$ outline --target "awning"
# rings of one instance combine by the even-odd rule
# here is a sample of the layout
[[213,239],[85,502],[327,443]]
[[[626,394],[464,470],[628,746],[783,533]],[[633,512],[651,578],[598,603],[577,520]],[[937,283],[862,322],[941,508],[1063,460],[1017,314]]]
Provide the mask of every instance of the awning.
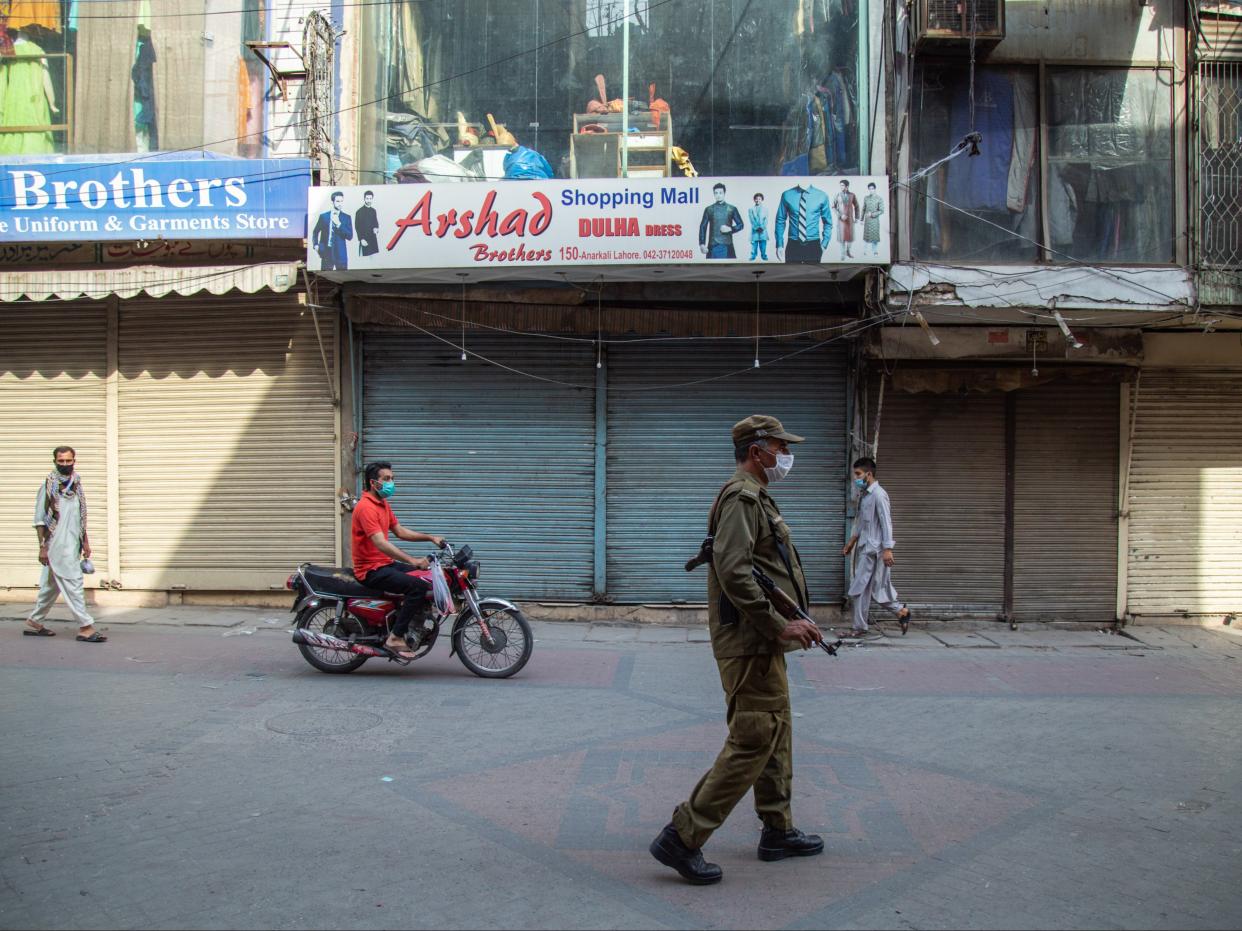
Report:
[[114,269],[50,270],[6,272],[0,275],[0,301],[7,302],[106,298],[113,295],[127,299],[142,294],[157,298],[172,294],[187,296],[203,292],[219,295],[235,290],[250,294],[266,289],[276,292],[285,292],[297,283],[302,265],[298,262],[277,262],[237,266],[191,266],[187,267],[141,266]]

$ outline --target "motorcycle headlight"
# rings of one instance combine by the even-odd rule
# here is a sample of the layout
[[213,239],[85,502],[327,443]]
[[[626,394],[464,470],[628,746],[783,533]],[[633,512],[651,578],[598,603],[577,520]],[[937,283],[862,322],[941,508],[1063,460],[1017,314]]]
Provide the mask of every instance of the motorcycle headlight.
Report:
[[479,577],[480,567],[480,563],[477,561],[470,561],[466,567],[469,578],[475,580]]

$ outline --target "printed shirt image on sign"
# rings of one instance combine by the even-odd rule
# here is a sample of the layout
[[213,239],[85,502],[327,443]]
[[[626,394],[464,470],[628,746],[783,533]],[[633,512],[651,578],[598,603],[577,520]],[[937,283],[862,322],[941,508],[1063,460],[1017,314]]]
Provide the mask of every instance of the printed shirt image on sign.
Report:
[[[376,271],[620,265],[756,265],[769,267],[883,264],[889,262],[887,180],[884,176],[820,177],[561,179],[461,184],[417,184],[309,189],[307,267],[340,281]],[[363,221],[371,230],[378,223],[378,250],[362,244],[356,229]]]
[[[792,448],[796,462],[789,476],[769,489],[788,524],[803,562],[813,603],[836,603],[841,599],[843,566],[839,553],[844,533],[845,352],[832,345],[757,370],[751,369],[754,353],[751,343],[723,341],[690,349],[683,346],[612,346],[608,352],[607,593],[614,601],[706,601],[706,570],[685,573],[681,565],[697,552],[706,531],[708,513],[717,492],[736,468],[730,431],[734,423],[756,412],[776,416],[788,429],[807,438]],[[808,344],[782,341],[768,344],[763,351],[776,357],[807,348]],[[669,390],[641,390],[663,385],[711,378],[716,380]],[[739,375],[719,379],[720,374],[741,370]]]
[[[460,349],[430,336],[396,329],[367,328],[363,353],[363,459],[392,461],[398,488],[390,503],[402,526],[446,537],[453,545],[470,544],[481,563],[480,590],[500,597],[587,601],[592,591],[595,439],[594,389],[577,389],[520,375],[472,357],[463,363]],[[595,370],[592,348],[529,337],[489,337],[469,333],[468,349],[496,362],[558,382],[594,386]],[[401,544],[414,555],[426,555],[431,544]]]

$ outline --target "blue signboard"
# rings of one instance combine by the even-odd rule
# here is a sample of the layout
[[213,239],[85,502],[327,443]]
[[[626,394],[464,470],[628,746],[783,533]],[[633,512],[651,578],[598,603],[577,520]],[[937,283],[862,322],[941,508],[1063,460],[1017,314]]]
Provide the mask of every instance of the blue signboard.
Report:
[[9,157],[0,163],[0,242],[285,239],[303,239],[306,234],[306,200],[310,179],[310,162],[305,159],[235,159],[202,154],[195,157],[128,155],[78,157],[33,161]]

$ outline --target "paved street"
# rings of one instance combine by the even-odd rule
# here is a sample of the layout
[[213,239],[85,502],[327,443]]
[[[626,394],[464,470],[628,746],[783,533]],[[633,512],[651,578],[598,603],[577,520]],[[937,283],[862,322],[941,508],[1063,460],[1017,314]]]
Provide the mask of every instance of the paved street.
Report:
[[790,656],[795,723],[795,813],[799,827],[825,835],[825,856],[779,863],[756,861],[757,824],[746,800],[706,849],[726,873],[720,887],[689,887],[647,855],[646,846],[712,759],[724,736],[722,700],[711,655],[698,630],[542,623],[531,664],[515,680],[475,679],[442,646],[408,670],[372,661],[354,675],[333,678],[310,669],[290,642],[279,610],[166,610],[167,627],[106,621],[112,640],[104,645],[77,644],[63,622],[55,639],[22,638],[17,621],[2,621],[0,927],[419,928],[1235,928],[1242,924],[1242,756],[1242,639],[1226,628],[1135,628],[1134,637],[1044,629],[910,633],[828,657],[818,652]]

